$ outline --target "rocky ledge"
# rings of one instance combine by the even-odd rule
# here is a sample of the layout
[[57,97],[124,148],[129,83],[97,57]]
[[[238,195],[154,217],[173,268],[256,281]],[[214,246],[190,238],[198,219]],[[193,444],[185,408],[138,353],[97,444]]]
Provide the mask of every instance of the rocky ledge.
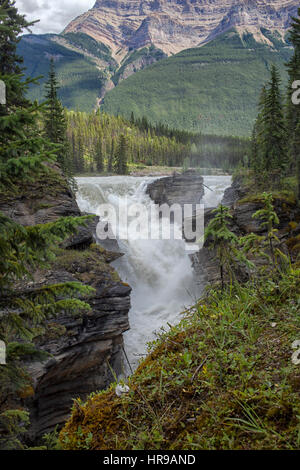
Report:
[[147,189],[147,193],[154,202],[159,205],[166,204],[170,206],[174,204],[178,204],[182,207],[186,204],[190,204],[194,205],[199,204],[204,194],[203,178],[196,170],[189,170],[182,173],[175,173],[171,176],[158,179],[148,185]]
[[[264,229],[258,219],[253,219],[253,214],[264,207],[260,196],[245,196],[248,192],[244,185],[242,178],[236,178],[233,182],[231,187],[226,190],[223,198],[222,203],[231,209],[232,220],[230,229],[238,236],[244,236],[250,233],[254,233],[260,235],[264,235]],[[289,253],[292,258],[296,256],[294,247],[299,245],[300,223],[300,211],[296,201],[283,196],[274,197],[274,207],[280,221],[277,227],[278,231],[277,235],[280,241],[280,249]],[[201,250],[192,256],[192,262],[198,280],[201,285],[212,283],[220,282],[220,273],[215,259],[216,253],[208,248],[208,243],[206,242]],[[244,269],[237,268],[236,274],[240,280],[247,280],[248,276]],[[213,209],[205,209],[205,225],[206,227],[213,216]]]
[[79,281],[94,288],[95,292],[88,301],[92,309],[88,314],[75,315],[65,314],[49,321],[46,330],[36,340],[39,347],[51,354],[48,361],[31,363],[27,364],[31,376],[34,393],[26,402],[31,411],[32,431],[35,437],[53,429],[57,424],[61,424],[67,419],[74,397],[86,398],[91,392],[105,389],[114,380],[114,374],[118,375],[123,372],[123,332],[129,329],[128,318],[128,313],[130,306],[130,287],[121,281],[113,268],[109,266],[109,262],[117,258],[118,254],[108,253],[97,245],[92,245],[84,250],[62,250],[54,262],[51,270],[36,273],[33,289],[43,285],[74,281]]
[[[122,282],[114,269],[110,266],[110,262],[118,258],[122,254],[110,252],[95,244],[95,230],[98,220],[97,216],[87,226],[80,228],[76,234],[57,249],[57,256],[49,269],[41,270],[34,273],[34,280],[21,287],[24,295],[42,286],[70,281],[79,281],[96,289],[88,301],[92,310],[87,314],[75,316],[67,312],[54,319],[48,321],[46,329],[35,339],[39,347],[50,354],[49,359],[43,362],[31,362],[26,364],[32,379],[32,387],[28,387],[20,398],[21,404],[30,410],[32,427],[30,439],[34,441],[37,437],[63,423],[68,418],[74,397],[85,399],[89,393],[106,388],[114,379],[114,374],[122,374],[123,350],[123,332],[129,329],[128,314],[130,306],[130,286]],[[62,216],[81,216],[74,196],[61,176],[58,168],[52,168],[56,170],[47,175],[47,185],[45,185],[45,177],[26,186],[13,194],[2,194],[0,200],[0,211],[19,223],[25,225],[33,225],[53,221]]]

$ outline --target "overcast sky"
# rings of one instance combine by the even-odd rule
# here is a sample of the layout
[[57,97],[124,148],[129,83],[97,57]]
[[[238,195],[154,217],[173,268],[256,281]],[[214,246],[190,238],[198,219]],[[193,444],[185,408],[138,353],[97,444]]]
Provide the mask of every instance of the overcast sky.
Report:
[[37,34],[42,33],[60,33],[68,23],[77,16],[82,13],[93,7],[95,3],[95,0],[16,0],[16,6],[20,13],[25,14],[28,20],[35,20],[39,18],[40,22],[32,28],[32,32]]

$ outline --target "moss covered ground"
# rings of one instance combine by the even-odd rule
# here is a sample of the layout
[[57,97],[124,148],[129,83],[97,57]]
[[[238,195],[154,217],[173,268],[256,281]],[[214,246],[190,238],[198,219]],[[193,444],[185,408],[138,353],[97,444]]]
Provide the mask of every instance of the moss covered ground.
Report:
[[60,434],[60,442],[64,449],[192,449],[298,449],[300,445],[300,371],[294,342],[300,339],[300,265],[295,264],[288,268],[285,274],[272,278],[249,281],[246,285],[228,288],[225,292],[211,287],[204,297],[191,309],[185,312],[180,324],[161,334],[155,342],[150,345],[149,354],[128,381],[130,392],[121,397],[115,396],[115,383],[106,391],[92,394],[85,403],[75,399],[71,417]]

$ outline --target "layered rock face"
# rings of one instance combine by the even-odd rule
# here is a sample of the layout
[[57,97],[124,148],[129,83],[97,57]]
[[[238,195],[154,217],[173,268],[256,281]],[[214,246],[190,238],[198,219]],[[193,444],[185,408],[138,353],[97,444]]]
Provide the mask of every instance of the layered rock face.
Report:
[[72,21],[66,28],[64,32],[83,32],[110,47],[115,58],[119,61],[123,58],[127,50],[140,48],[152,44],[169,55],[185,49],[198,46],[233,28],[243,31],[250,31],[257,40],[269,42],[260,29],[265,28],[271,31],[278,31],[282,37],[289,27],[291,16],[296,15],[299,4],[296,0],[177,0],[148,0],[141,2],[137,0],[97,0],[93,8]]
[[33,382],[34,396],[27,402],[31,413],[32,433],[33,437],[38,436],[53,429],[57,425],[63,424],[69,415],[74,397],[80,397],[84,399],[93,391],[105,389],[114,379],[114,374],[119,375],[123,370],[123,338],[122,333],[129,329],[128,318],[128,313],[130,306],[130,287],[122,283],[113,269],[107,263],[119,256],[110,256],[106,262],[105,255],[96,246],[83,251],[71,250],[58,257],[55,263],[55,269],[40,273],[39,279],[34,286],[73,281],[79,281],[94,288],[95,292],[88,301],[92,308],[89,314],[76,316],[65,314],[48,322],[46,333],[37,339],[38,346],[52,355],[48,361],[31,363],[27,364]]
[[[65,242],[58,250],[57,257],[48,269],[41,269],[34,273],[34,280],[20,286],[23,296],[43,286],[71,281],[77,281],[92,287],[96,290],[88,300],[92,310],[86,315],[65,313],[49,320],[46,328],[35,340],[40,349],[47,351],[51,356],[45,362],[30,362],[26,364],[32,379],[32,386],[22,398],[22,404],[28,407],[31,413],[31,438],[34,442],[36,437],[63,423],[69,415],[73,398],[78,397],[84,398],[93,391],[104,389],[114,380],[114,374],[119,375],[123,370],[123,332],[129,329],[128,316],[130,305],[130,286],[122,282],[116,272],[109,264],[122,254],[110,252],[95,244],[95,229],[99,218],[94,217],[87,227],[80,228],[76,234]],[[52,173],[47,176],[47,185],[45,185],[46,177],[29,184],[18,193],[1,198],[0,211],[19,223],[25,225],[51,222],[62,216],[81,216],[74,196],[56,168],[57,174]]]

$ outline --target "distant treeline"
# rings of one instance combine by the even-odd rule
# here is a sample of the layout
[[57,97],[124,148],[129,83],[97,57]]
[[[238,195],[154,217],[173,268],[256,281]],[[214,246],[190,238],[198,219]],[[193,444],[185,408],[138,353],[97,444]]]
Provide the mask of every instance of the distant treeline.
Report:
[[251,150],[251,139],[247,138],[231,136],[202,135],[182,130],[171,128],[167,125],[163,123],[151,124],[146,117],[134,119],[134,113],[131,113],[130,123],[134,125],[143,131],[149,131],[151,135],[164,136],[182,143],[190,147],[189,164],[192,167],[217,167],[227,169],[235,169],[239,164],[246,165],[248,161]]
[[71,111],[66,111],[67,133],[69,148],[70,158],[74,173],[92,172],[127,173],[128,164],[143,164],[147,166],[202,167],[217,167],[227,169],[234,168],[244,161],[249,152],[249,140],[235,137],[205,136],[171,128],[164,124],[159,123],[154,125],[149,122],[146,117],[135,119],[134,115],[128,120],[120,116],[113,116],[99,111],[91,114]]
[[99,112],[88,114],[80,112],[66,111],[67,133],[70,146],[70,153],[75,173],[96,171],[100,172],[105,171],[118,173],[120,168],[126,168],[127,164],[135,164],[140,163],[151,166],[156,165],[181,166],[183,162],[190,154],[190,144],[183,144],[174,137],[170,138],[164,135],[158,135],[148,129],[143,130],[122,117],[114,116]]
[[193,167],[206,167],[221,168],[225,170],[234,169],[240,165],[247,165],[251,147],[250,139],[230,136],[200,135],[191,146],[191,152],[190,165]]

